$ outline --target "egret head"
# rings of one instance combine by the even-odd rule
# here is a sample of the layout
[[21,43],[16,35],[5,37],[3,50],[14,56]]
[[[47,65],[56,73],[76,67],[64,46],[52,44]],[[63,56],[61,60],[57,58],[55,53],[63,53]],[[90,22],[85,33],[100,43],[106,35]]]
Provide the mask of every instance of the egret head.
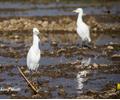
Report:
[[33,34],[39,35],[38,34],[40,33],[38,29],[37,28],[33,28]]
[[81,8],[78,8],[72,12],[79,13],[81,15],[83,15],[83,9]]

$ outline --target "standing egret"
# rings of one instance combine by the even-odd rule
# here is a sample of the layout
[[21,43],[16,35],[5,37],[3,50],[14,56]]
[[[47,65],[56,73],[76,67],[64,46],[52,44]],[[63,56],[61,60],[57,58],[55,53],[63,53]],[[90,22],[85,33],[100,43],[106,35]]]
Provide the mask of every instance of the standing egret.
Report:
[[72,12],[78,13],[77,26],[77,32],[80,37],[82,40],[82,46],[85,46],[90,47],[87,45],[90,41],[91,42],[90,34],[89,27],[88,25],[84,23],[82,18],[83,14],[83,9],[81,8],[78,8]]
[[34,71],[35,70],[36,72],[39,66],[39,62],[41,57],[41,52],[39,46],[40,40],[38,36],[39,32],[40,33],[38,29],[37,28],[33,28],[33,43],[31,47],[28,52],[27,57],[27,66],[30,71]]

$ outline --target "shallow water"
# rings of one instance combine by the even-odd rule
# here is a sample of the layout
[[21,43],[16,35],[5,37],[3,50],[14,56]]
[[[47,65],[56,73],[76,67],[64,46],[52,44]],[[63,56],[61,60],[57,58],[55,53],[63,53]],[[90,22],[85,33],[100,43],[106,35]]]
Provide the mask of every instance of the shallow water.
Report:
[[[120,74],[114,73],[115,72],[108,73],[103,72],[105,71],[100,71],[97,69],[92,71],[91,69],[85,69],[90,65],[95,63],[98,64],[104,64],[111,65],[116,64],[115,62],[106,55],[103,56],[102,51],[98,51],[86,50],[86,54],[85,55],[81,53],[75,54],[76,51],[77,53],[81,47],[79,47],[79,39],[78,37],[75,41],[74,38],[73,38],[69,40],[65,40],[71,35],[66,36],[58,34],[55,35],[49,34],[49,40],[46,42],[41,42],[42,58],[41,56],[40,66],[38,70],[38,71],[42,74],[37,76],[33,76],[38,82],[41,91],[46,94],[47,92],[51,93],[45,97],[48,98],[74,98],[81,95],[83,93],[85,93],[90,90],[97,91],[98,93],[102,91],[102,89],[106,87],[107,84],[120,82]],[[27,69],[26,64],[26,54],[28,49],[31,44],[30,42],[31,40],[28,41],[26,45],[22,45],[25,43],[23,42],[18,42],[22,40],[20,40],[16,41],[12,40],[8,44],[8,40],[3,38],[2,44],[6,45],[6,49],[10,47],[17,50],[20,53],[21,57],[17,58],[11,57],[7,55],[7,51],[5,51],[6,53],[5,58],[4,56],[0,56],[0,60],[1,68],[0,66],[1,71],[0,75],[2,79],[0,83],[0,86],[3,87],[7,86],[18,87],[22,90],[16,93],[15,92],[15,96],[4,94],[0,94],[0,98],[12,98],[17,97],[18,99],[18,96],[25,98],[33,95],[33,93],[27,85],[25,81],[21,76],[17,69],[17,66],[24,66],[26,70]],[[111,36],[106,34],[105,36],[104,34],[94,40],[97,46],[102,46],[110,44],[111,42],[114,44],[119,43],[119,36],[114,36],[114,38]],[[74,52],[74,49],[68,57],[63,51],[63,54],[57,55],[56,56],[55,51],[59,51],[61,49],[69,48],[74,47],[77,49]],[[60,36],[59,40],[57,41],[58,45],[56,46],[52,45],[51,36],[52,38]],[[83,66],[87,66],[83,70],[77,69],[79,70],[74,70],[74,68],[79,68]],[[75,65],[71,63],[73,63],[77,61],[78,61],[82,64]],[[85,71],[89,75],[85,75],[81,73]],[[64,89],[64,94],[60,93],[61,89]],[[46,54],[53,51],[53,55]],[[76,34],[73,34],[74,37],[76,37]],[[26,77],[30,78],[30,75]],[[24,53],[20,51],[25,51]],[[67,52],[67,49],[66,50],[65,52]],[[46,51],[47,53],[43,52]]]
[[[96,48],[92,49],[85,48],[81,48],[80,44],[80,39],[75,32],[67,33],[62,30],[62,34],[59,32],[52,32],[44,33],[44,32],[40,34],[41,40],[41,46],[40,46],[42,53],[40,62],[40,66],[36,75],[26,74],[29,80],[32,77],[37,84],[40,92],[40,96],[34,98],[76,98],[83,95],[86,96],[90,95],[91,90],[95,95],[100,94],[107,90],[107,88],[115,87],[115,85],[120,81],[119,60],[113,60],[112,57],[113,54],[120,54],[120,40],[120,35],[113,31],[113,33],[106,32],[96,33],[96,37],[91,36],[93,42],[96,46]],[[11,86],[12,87],[20,88],[21,90],[15,93],[6,93],[0,92],[0,98],[31,98],[35,95],[26,82],[20,74],[17,68],[17,66],[27,71],[26,60],[26,56],[31,44],[32,39],[32,35],[27,33],[21,32],[14,32],[10,33],[5,32],[5,35],[0,33],[0,88],[2,87],[6,88]],[[20,1],[12,1],[9,0],[5,1],[0,1],[0,17],[6,18],[11,17],[19,17],[23,16],[28,17],[32,16],[33,18],[39,16],[58,16],[63,15],[67,16],[76,15],[70,11],[79,7],[83,7],[86,14],[91,15],[99,15],[98,17],[109,13],[115,16],[119,16],[120,9],[119,3],[116,2],[111,5],[106,6],[105,3],[100,3],[98,2],[94,3],[95,0],[84,1],[80,2],[69,2],[66,0],[62,1],[62,2],[58,0],[51,2],[48,0],[41,0],[38,2],[28,2],[24,0]],[[114,22],[113,27],[115,23],[119,23],[118,20],[113,20],[108,14],[107,18],[101,21],[105,23],[110,23]],[[15,35],[17,35],[20,37],[18,39],[10,38]],[[113,49],[107,48],[112,44]],[[44,40],[45,37],[48,40]],[[95,63],[98,66],[94,66]],[[48,1],[44,3],[43,1]]]
[[[77,8],[80,7],[84,8],[84,12],[88,15],[97,15],[106,14],[109,10],[111,14],[115,14],[119,15],[120,10],[119,9],[119,3],[114,4],[111,6],[107,6],[109,7],[104,6],[104,5],[104,3],[99,5],[99,6],[96,7],[95,5],[90,5],[90,3],[84,3],[86,4],[79,2],[69,3],[57,2],[59,3],[55,2],[51,2],[46,4],[45,2],[45,4],[41,3],[37,2],[39,3],[23,2],[12,2],[8,1],[4,2],[0,2],[0,17],[13,17],[17,16],[15,17],[26,16],[55,16],[68,15],[66,16],[71,15],[75,15],[72,11]],[[102,7],[101,5],[102,5],[103,5]]]

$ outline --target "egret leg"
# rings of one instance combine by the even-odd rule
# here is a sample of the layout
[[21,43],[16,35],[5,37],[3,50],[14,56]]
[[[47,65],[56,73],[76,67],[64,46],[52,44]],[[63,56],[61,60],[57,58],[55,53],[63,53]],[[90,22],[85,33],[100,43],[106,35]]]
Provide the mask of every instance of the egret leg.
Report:
[[36,74],[38,73],[37,69],[33,70],[31,72],[31,81],[35,82],[36,80],[37,82],[37,75]]
[[30,70],[30,80],[33,81],[34,81],[33,78],[33,74],[34,74],[32,70]]
[[76,42],[77,47],[83,48],[82,47],[82,39],[78,39]]
[[[39,82],[37,75],[36,77],[36,82]],[[38,69],[37,70],[36,68],[35,73],[38,74]]]
[[88,49],[92,49],[92,44],[89,43],[85,41],[82,43],[82,47],[87,47]]

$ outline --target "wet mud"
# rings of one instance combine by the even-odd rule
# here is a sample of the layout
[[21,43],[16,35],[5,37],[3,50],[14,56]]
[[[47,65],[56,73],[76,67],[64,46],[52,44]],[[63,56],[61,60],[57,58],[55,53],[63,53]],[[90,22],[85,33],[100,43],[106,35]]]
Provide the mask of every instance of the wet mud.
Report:
[[[84,18],[85,22],[89,25],[91,29],[92,47],[91,49],[85,47],[81,47],[80,39],[77,34],[75,30],[76,30],[76,19],[77,19],[76,15],[60,16],[48,16],[43,17],[41,16],[33,17],[29,16],[27,17],[23,16],[11,17],[5,17],[7,18],[0,17],[0,77],[0,87],[7,88],[7,89],[11,87],[16,88],[20,88],[20,90],[15,92],[9,92],[11,91],[3,92],[0,91],[0,98],[80,98],[84,99],[93,98],[120,98],[120,91],[116,91],[116,84],[120,82],[120,30],[120,22],[119,15],[107,13],[108,14],[103,14],[99,15],[95,14],[86,15]],[[41,32],[39,35],[41,44],[40,47],[42,52],[41,56],[40,65],[38,71],[31,74],[28,70],[26,64],[26,56],[29,49],[32,43],[32,30],[33,26],[38,28]],[[19,66],[28,79],[32,78],[34,86],[39,90],[39,94],[35,94],[31,89],[18,71],[17,66]]]

